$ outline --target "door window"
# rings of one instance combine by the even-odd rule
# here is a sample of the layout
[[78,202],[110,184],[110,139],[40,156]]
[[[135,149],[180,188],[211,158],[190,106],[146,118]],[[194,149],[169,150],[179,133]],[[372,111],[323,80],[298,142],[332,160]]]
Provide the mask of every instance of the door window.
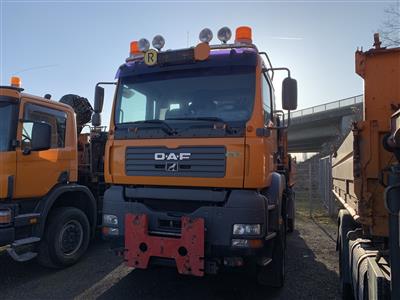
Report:
[[[66,113],[61,111],[37,105],[31,104],[25,105],[24,120],[25,121],[43,122],[49,124],[51,127],[51,148],[65,148],[65,143],[66,121],[67,117]],[[23,126],[22,139],[22,148],[30,147],[31,140],[32,136],[32,123],[25,122]]]
[[265,119],[265,124],[268,124],[269,121],[271,121],[272,111],[272,104],[271,91],[271,87],[269,83],[265,77],[265,76],[266,75],[262,76],[262,92],[263,104]]

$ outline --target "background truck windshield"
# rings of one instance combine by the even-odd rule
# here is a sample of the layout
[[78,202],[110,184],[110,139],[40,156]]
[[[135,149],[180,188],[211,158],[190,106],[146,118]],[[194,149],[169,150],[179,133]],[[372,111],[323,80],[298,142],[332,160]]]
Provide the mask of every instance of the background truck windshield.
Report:
[[13,138],[14,140],[16,136],[16,132],[17,118],[16,116],[17,112],[17,105],[4,102],[0,102],[0,152],[11,151],[11,142]]
[[119,88],[118,99],[115,114],[115,123],[120,124],[148,120],[163,120],[209,118],[218,118],[227,122],[232,121],[247,121],[250,117],[252,112],[255,92],[255,67],[237,67],[231,68],[219,67],[214,68],[167,72],[163,72],[122,78]]

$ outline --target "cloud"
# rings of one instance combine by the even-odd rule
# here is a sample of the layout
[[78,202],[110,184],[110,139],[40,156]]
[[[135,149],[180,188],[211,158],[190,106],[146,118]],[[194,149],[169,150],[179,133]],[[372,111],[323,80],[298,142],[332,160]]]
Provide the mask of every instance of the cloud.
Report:
[[269,38],[272,38],[270,39],[286,40],[302,40],[305,38],[301,37],[292,37],[278,36],[274,36]]
[[37,70],[51,68],[58,66],[58,64],[53,64],[51,65],[45,65],[30,67],[25,69],[17,70],[19,71],[12,73],[15,75],[17,75],[28,71],[32,71]]

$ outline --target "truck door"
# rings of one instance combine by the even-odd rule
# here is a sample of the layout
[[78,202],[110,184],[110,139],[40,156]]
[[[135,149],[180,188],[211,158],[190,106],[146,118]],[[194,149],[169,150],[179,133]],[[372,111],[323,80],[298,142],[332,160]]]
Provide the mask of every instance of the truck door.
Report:
[[[45,195],[56,185],[60,178],[64,175],[68,176],[71,149],[65,148],[65,143],[67,114],[60,110],[55,109],[51,107],[27,101],[27,98],[22,98],[23,119],[19,126],[18,133],[21,142],[17,154],[17,168],[16,193],[16,198],[28,198],[41,197]],[[51,149],[40,151],[26,151],[30,146],[32,134],[32,121],[41,122],[45,122],[51,126]]]
[[[273,91],[270,83],[267,79],[265,74],[262,74],[261,79],[262,96],[263,100],[263,104],[265,119],[265,128],[267,129],[269,124],[272,124],[274,121],[273,116],[274,104]],[[269,162],[265,165],[269,170],[265,170],[267,175],[274,170],[274,156],[277,151],[277,147],[276,140],[277,142],[276,130],[270,130],[270,136],[264,138],[264,144],[266,159]]]
[[13,198],[16,170],[16,154],[14,150],[13,144],[16,138],[16,131],[18,116],[18,106],[17,102],[12,100],[8,97],[4,96],[0,96],[0,199]]

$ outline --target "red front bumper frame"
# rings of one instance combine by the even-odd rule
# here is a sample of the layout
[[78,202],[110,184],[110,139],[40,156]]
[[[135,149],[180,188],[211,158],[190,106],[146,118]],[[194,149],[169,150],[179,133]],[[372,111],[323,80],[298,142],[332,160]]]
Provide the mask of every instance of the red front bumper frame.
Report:
[[125,248],[124,257],[128,266],[136,268],[145,269],[148,267],[150,257],[157,257],[173,259],[175,260],[178,272],[181,274],[200,276],[204,276],[204,238],[205,234],[204,223],[204,219],[200,218],[191,219],[188,217],[182,217],[182,221],[181,234],[180,238],[175,238],[159,236],[151,236],[148,232],[148,216],[144,214],[138,215],[129,213],[125,215]]

